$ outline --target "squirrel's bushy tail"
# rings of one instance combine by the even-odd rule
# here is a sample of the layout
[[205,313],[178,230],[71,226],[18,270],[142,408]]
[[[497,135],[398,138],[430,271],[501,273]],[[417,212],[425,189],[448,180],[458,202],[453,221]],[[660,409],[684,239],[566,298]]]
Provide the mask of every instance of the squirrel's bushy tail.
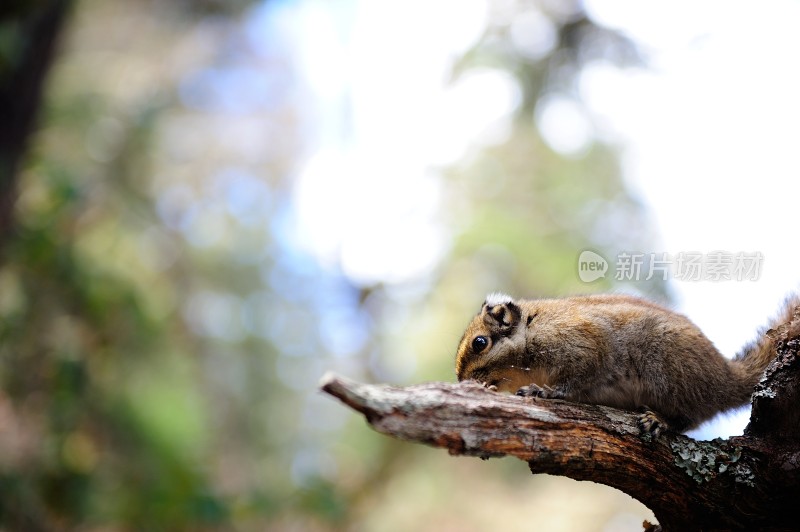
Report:
[[791,294],[785,301],[778,315],[769,322],[768,326],[760,331],[757,339],[747,345],[734,357],[733,362],[747,377],[750,382],[751,389],[761,378],[765,369],[776,356],[775,349],[776,340],[781,337],[781,328],[794,318],[800,318],[800,294]]

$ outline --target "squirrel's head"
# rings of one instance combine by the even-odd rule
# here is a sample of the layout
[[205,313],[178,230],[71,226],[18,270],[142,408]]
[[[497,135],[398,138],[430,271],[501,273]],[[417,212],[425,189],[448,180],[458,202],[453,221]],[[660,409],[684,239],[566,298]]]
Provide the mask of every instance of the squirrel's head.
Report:
[[468,325],[459,345],[456,357],[456,372],[458,380],[475,380],[490,386],[495,386],[499,390],[514,391],[523,385],[530,384],[529,371],[525,366],[525,333],[520,324],[522,320],[522,310],[511,297],[503,294],[491,294],[485,300],[478,315]]

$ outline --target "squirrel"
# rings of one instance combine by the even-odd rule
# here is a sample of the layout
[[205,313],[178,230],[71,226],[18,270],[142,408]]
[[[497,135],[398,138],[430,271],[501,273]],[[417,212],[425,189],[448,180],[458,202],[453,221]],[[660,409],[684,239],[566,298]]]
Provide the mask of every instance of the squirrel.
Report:
[[[458,381],[474,380],[493,390],[514,392],[518,395],[561,399],[640,411],[639,428],[657,438],[663,430],[682,432],[694,428],[718,413],[747,403],[765,369],[775,356],[774,341],[765,330],[731,360],[726,359],[696,325],[686,317],[648,300],[626,295],[589,295],[557,299],[515,300],[508,295],[496,293],[487,297],[478,315],[469,323],[458,347],[455,366]],[[768,324],[771,329],[790,319],[794,307],[800,303],[800,297],[789,297],[779,317]]]

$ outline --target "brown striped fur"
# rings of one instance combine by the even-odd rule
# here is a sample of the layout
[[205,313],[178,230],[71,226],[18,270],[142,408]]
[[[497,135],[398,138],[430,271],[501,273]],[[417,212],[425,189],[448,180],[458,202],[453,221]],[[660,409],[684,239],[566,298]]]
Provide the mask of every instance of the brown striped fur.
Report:
[[[764,333],[731,361],[723,357],[708,338],[686,317],[647,300],[625,295],[599,295],[570,297],[561,299],[515,300],[502,294],[491,294],[468,326],[459,344],[456,359],[457,380],[476,380],[499,390],[513,392],[533,384],[552,391],[550,396],[632,410],[646,407],[658,413],[671,428],[678,431],[690,429],[720,412],[747,403],[755,385],[774,356],[774,341]],[[792,295],[779,317],[769,324],[773,328],[788,320],[800,299]]]

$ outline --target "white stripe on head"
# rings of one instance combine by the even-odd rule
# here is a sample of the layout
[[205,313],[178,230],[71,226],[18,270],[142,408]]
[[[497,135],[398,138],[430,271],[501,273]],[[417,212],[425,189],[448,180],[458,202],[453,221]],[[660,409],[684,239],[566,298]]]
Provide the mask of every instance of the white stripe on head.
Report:
[[490,307],[504,304],[509,303],[513,301],[512,297],[506,294],[498,292],[488,294],[484,303]]

